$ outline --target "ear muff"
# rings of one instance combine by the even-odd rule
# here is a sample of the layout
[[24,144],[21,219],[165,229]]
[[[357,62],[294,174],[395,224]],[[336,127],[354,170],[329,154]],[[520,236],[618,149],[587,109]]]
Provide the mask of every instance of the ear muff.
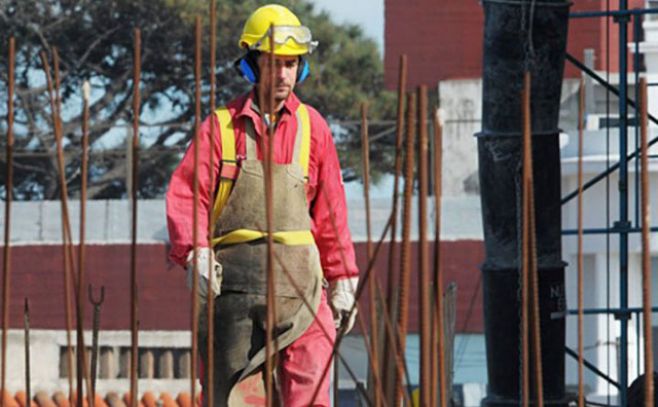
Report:
[[301,83],[309,76],[310,72],[310,66],[308,62],[305,58],[300,58],[299,65],[297,75],[297,84]]
[[[257,61],[258,59],[258,52],[254,51],[250,51],[245,55],[234,62],[234,67],[239,74],[253,84],[258,83],[260,74]],[[300,57],[296,81],[298,84],[303,82],[310,74],[310,65],[305,58]]]
[[234,67],[239,74],[253,84],[258,83],[259,77],[259,70],[257,62],[258,56],[258,51],[251,51],[239,59],[234,62]]

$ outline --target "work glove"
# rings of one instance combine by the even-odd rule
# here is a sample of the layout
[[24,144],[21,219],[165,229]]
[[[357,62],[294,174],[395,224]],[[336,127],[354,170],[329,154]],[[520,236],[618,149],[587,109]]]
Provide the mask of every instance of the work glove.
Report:
[[345,334],[352,329],[355,322],[357,311],[354,306],[355,300],[355,295],[358,285],[358,277],[336,279],[330,283],[330,303],[333,313],[335,325],[337,329],[343,329]]
[[[220,295],[223,272],[221,264],[216,261],[214,252],[208,247],[197,248],[197,260],[198,286],[197,294],[200,306],[206,305],[208,299],[209,265],[213,264],[211,269],[213,273],[211,291],[215,297]],[[187,260],[187,282],[188,288],[192,289],[194,268],[194,251],[190,251]]]

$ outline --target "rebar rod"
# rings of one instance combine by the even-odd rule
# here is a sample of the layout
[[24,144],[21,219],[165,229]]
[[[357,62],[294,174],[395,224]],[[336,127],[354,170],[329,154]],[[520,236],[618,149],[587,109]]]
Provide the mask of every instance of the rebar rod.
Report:
[[[339,405],[339,376],[340,378],[339,369],[339,365],[335,357],[334,359],[333,368],[333,405]],[[369,402],[370,402],[371,395],[366,392],[366,396]],[[357,388],[359,387],[361,386],[357,386]]]
[[131,204],[132,208],[131,215],[131,245],[130,258],[131,309],[130,313],[131,323],[131,348],[130,371],[130,407],[137,407],[138,399],[138,298],[137,275],[137,225],[139,166],[139,128],[141,97],[140,91],[141,75],[141,32],[140,28],[134,28],[133,80],[133,98],[132,102],[133,118],[133,124],[131,164]]
[[652,325],[652,315],[651,311],[652,297],[651,293],[652,279],[650,236],[650,199],[649,176],[648,137],[648,101],[647,80],[643,76],[640,80],[640,123],[641,129],[640,133],[641,143],[641,206],[642,228],[642,290],[643,312],[644,350],[644,371],[645,375],[644,392],[644,407],[652,407],[654,403],[654,375]]
[[[414,176],[415,118],[416,114],[416,105],[413,92],[407,95],[406,148],[405,179],[403,212],[402,225],[402,243],[400,259],[399,291],[398,302],[398,313],[397,317],[399,328],[401,351],[405,353],[408,320],[409,294],[411,267],[411,211]],[[402,394],[402,372],[398,370],[396,374],[395,389],[396,387],[395,400],[394,405],[399,405]]]
[[96,388],[97,365],[98,351],[98,340],[100,325],[100,314],[101,306],[104,301],[105,287],[101,285],[100,294],[100,298],[97,300],[93,299],[91,285],[88,285],[88,294],[89,300],[92,304],[94,309],[92,325],[92,347],[91,370],[91,397],[95,402]]
[[[437,397],[441,407],[448,407],[448,402],[447,395],[448,390],[446,366],[445,365],[445,329],[444,322],[443,283],[443,272],[441,264],[441,212],[442,206],[441,202],[442,192],[442,128],[439,110],[437,108],[434,118],[434,145],[435,149],[434,156],[434,201],[435,213],[434,234],[435,238],[434,247],[434,272],[435,290],[434,294],[435,306],[435,315],[432,333],[436,336],[436,340],[432,342],[436,348],[438,354],[432,358],[433,365],[432,384],[433,393],[431,399],[431,406],[437,406]],[[436,389],[437,377],[439,385],[438,389],[440,393],[438,398],[436,394]]]
[[530,315],[532,335],[532,350],[535,386],[536,405],[540,407],[544,406],[542,365],[541,354],[541,341],[538,276],[537,261],[534,192],[531,119],[530,101],[531,91],[531,78],[530,73],[526,72],[524,78],[524,102],[523,106],[524,122],[524,196],[527,206],[526,210],[528,218],[527,229],[527,255],[530,308]]
[[[404,125],[404,103],[406,87],[407,73],[407,57],[404,53],[399,60],[398,94],[395,149],[394,177],[394,181],[392,201],[392,210],[393,222],[391,226],[388,256],[387,273],[387,296],[388,304],[384,304],[384,307],[388,307],[388,312],[391,317],[397,320],[397,285],[392,283],[396,280],[396,272],[395,261],[397,245],[397,227],[399,192],[399,179],[401,174]],[[392,365],[389,358],[384,358],[383,375],[388,391],[386,398],[393,405],[395,394],[395,372],[397,368]],[[391,348],[395,348],[396,339],[388,340],[385,337],[381,339],[384,346],[384,354],[390,354]]]
[[[54,73],[55,93],[55,104],[57,116],[55,135],[58,141],[57,148],[58,161],[60,169],[60,174],[62,209],[62,220],[64,236],[64,249],[67,254],[64,259],[68,264],[68,270],[66,281],[66,288],[68,295],[67,309],[71,320],[66,322],[72,326],[73,311],[70,309],[72,295],[71,291],[75,283],[75,277],[74,255],[72,241],[72,234],[70,224],[70,217],[68,209],[68,195],[66,177],[66,169],[63,148],[63,136],[61,112],[60,81],[60,66],[58,49],[54,47],[52,49]],[[73,368],[73,349],[71,346],[71,352],[69,356],[70,366],[71,372]],[[73,388],[69,388],[69,398],[72,405],[73,403]],[[72,381],[72,373],[70,377]]]
[[528,252],[529,246],[529,220],[530,216],[529,205],[529,198],[530,192],[528,186],[528,179],[531,175],[532,169],[528,156],[533,152],[529,147],[529,140],[531,137],[530,106],[530,96],[528,87],[524,80],[524,86],[521,94],[522,102],[523,137],[522,158],[523,162],[522,185],[522,247],[521,294],[521,326],[520,330],[521,350],[521,403],[522,407],[528,407],[530,387],[529,380],[529,348],[528,350],[529,324],[529,298],[529,280],[530,256]]
[[[399,342],[399,331],[397,335],[393,326],[393,318],[388,313],[387,307],[382,307],[383,319],[387,340],[391,341],[394,347],[392,354],[395,363],[394,368],[404,371],[405,377],[409,377],[409,374],[403,352]],[[409,386],[405,386],[403,394],[405,405],[412,406],[412,400]],[[379,296],[383,301],[383,290],[378,280],[376,282]],[[389,405],[388,399],[384,398],[382,402],[385,405]]]
[[418,107],[418,133],[419,137],[418,150],[418,181],[419,185],[418,202],[418,227],[419,239],[418,243],[420,266],[418,274],[420,339],[420,368],[419,372],[420,384],[420,406],[429,406],[431,401],[431,392],[430,387],[437,385],[430,381],[431,375],[431,313],[429,259],[429,255],[427,235],[427,203],[429,174],[428,169],[428,152],[427,113],[428,101],[427,88],[424,84],[417,89]]
[[67,190],[61,132],[61,128],[58,103],[59,99],[59,81],[58,58],[56,49],[53,49],[53,62],[55,66],[55,89],[53,89],[53,79],[51,75],[50,67],[46,53],[43,50],[40,55],[47,83],[53,125],[53,129],[56,145],[56,155],[58,170],[58,178],[60,185],[61,223],[63,257],[64,283],[64,300],[67,346],[67,376],[69,388],[69,402],[73,404],[73,377],[72,373],[74,365],[73,361],[72,342],[71,336],[72,324],[71,297],[72,265],[73,253],[68,251],[72,247],[70,243],[70,228],[68,215]]
[[[28,298],[25,298],[24,303],[24,337],[25,359],[25,380],[26,406],[31,406],[31,381],[30,358],[30,319],[29,302]],[[4,392],[3,397],[4,399]]]
[[[370,154],[368,134],[368,106],[365,102],[361,104],[361,130],[362,152],[363,174],[363,188],[366,217],[366,228],[367,238],[366,242],[367,258],[369,262],[372,257],[372,253],[371,214],[370,205],[369,182],[370,165],[369,158]],[[368,285],[369,289],[370,336],[371,353],[374,357],[372,361],[371,381],[374,380],[373,372],[380,373],[379,362],[380,356],[378,343],[379,339],[378,326],[379,322],[378,318],[376,297],[377,293],[376,288],[376,275],[371,275]],[[381,406],[381,393],[374,387],[371,393],[376,407]]]
[[[264,117],[266,113],[270,116],[267,122],[267,143],[262,142],[263,162],[265,172],[264,177],[264,185],[266,201],[266,230],[267,234],[266,241],[267,246],[266,271],[267,290],[266,295],[266,320],[265,339],[266,343],[265,376],[266,407],[274,406],[274,391],[273,374],[275,367],[275,357],[276,348],[273,342],[273,329],[276,319],[274,284],[273,255],[273,196],[272,175],[273,153],[273,145],[275,118],[274,95],[275,66],[274,43],[274,33],[275,27],[271,23],[268,37],[270,49],[267,56],[268,78],[267,101],[260,97],[261,112]],[[263,85],[265,81],[262,77],[258,87],[262,96],[266,91]]]
[[15,40],[12,36],[9,40],[8,73],[7,125],[6,158],[5,199],[4,228],[3,270],[2,326],[2,359],[0,391],[0,407],[5,407],[4,396],[6,388],[6,379],[7,335],[9,327],[9,301],[11,293],[10,288],[11,262],[11,253],[10,240],[11,230],[11,206],[13,195],[13,158],[14,136],[13,132],[14,112],[15,60]]
[[[192,228],[193,250],[193,261],[191,302],[192,306],[191,325],[191,352],[190,391],[192,403],[195,403],[198,344],[198,337],[197,339],[199,317],[198,313],[199,309],[198,288],[199,281],[198,268],[198,243],[199,235],[198,231],[199,217],[199,145],[200,141],[199,134],[201,115],[201,49],[202,33],[201,20],[200,16],[196,16],[195,21],[194,75],[195,89],[195,105],[193,147],[193,211]],[[213,296],[212,289],[208,283],[207,297]]]
[[585,407],[584,384],[584,347],[583,343],[584,325],[584,317],[583,310],[584,306],[583,295],[583,276],[584,272],[583,255],[583,192],[582,188],[583,180],[583,142],[585,91],[584,80],[581,79],[579,89],[578,128],[579,139],[578,140],[578,174],[577,178],[579,194],[578,193],[577,208],[578,235],[577,250],[577,301],[578,313],[577,322],[578,326],[577,330],[578,342],[578,407]]
[[[207,360],[204,372],[208,385],[203,396],[206,400],[207,406],[214,406],[214,311],[215,295],[209,295],[207,299]],[[208,246],[212,256],[215,256],[212,243],[215,227],[212,210],[215,199],[215,176],[214,161],[215,139],[216,131],[214,118],[211,116],[210,125],[209,154],[209,183],[207,187],[209,197],[208,224]],[[216,78],[215,74],[217,39],[217,21],[216,0],[210,0],[210,47],[209,64],[210,86],[210,114],[213,115],[216,109]],[[208,262],[208,286],[212,288],[214,277],[213,262]]]
[[81,166],[80,209],[78,263],[78,274],[76,304],[77,306],[77,378],[77,403],[78,407],[83,407],[83,377],[86,377],[86,388],[87,392],[88,406],[94,407],[94,400],[92,396],[90,378],[86,361],[86,350],[83,327],[84,319],[84,309],[83,292],[85,272],[85,247],[86,225],[86,206],[87,194],[89,134],[89,109],[90,87],[89,82],[85,81],[83,84],[83,101]]

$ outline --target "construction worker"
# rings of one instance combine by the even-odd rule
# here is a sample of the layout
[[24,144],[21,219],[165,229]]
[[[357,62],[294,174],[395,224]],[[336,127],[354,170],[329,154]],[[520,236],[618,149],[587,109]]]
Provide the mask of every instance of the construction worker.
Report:
[[[273,185],[274,277],[277,323],[274,329],[278,354],[275,378],[279,398],[284,406],[309,406],[316,387],[321,386],[313,405],[329,406],[329,375],[321,376],[330,360],[337,327],[349,331],[354,323],[355,313],[349,313],[353,308],[358,277],[353,246],[347,223],[346,201],[336,149],[327,123],[314,108],[300,102],[293,89],[308,77],[310,72],[306,57],[317,45],[310,32],[291,11],[281,5],[267,5],[256,9],[246,21],[239,43],[245,54],[236,62],[236,69],[255,86],[251,91],[222,107],[204,121],[198,135],[199,150],[198,173],[199,187],[198,248],[199,299],[203,310],[208,295],[215,295],[214,384],[202,380],[203,389],[213,386],[217,406],[239,405],[232,396],[239,382],[264,369],[265,347],[267,245],[264,232],[266,228],[266,200],[262,162],[268,141],[267,125],[272,121],[274,126],[272,179]],[[167,194],[167,213],[172,259],[187,268],[189,281],[193,272],[193,151],[190,147],[172,177]],[[209,143],[212,122],[215,136],[213,169],[218,186],[209,186]],[[274,25],[274,83],[270,84],[270,28]],[[207,212],[212,210],[215,227],[211,248],[207,246]],[[205,361],[205,331],[200,326],[200,351]],[[212,285],[208,287],[210,264],[213,270]],[[271,95],[274,101],[273,110],[269,104]],[[214,191],[216,200],[209,202]]]

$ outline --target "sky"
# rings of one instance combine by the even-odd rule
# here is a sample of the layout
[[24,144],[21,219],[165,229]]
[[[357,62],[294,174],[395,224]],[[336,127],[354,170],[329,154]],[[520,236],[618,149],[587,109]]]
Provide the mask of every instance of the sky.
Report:
[[380,51],[383,51],[384,25],[384,0],[311,0],[317,8],[326,10],[337,23],[351,23],[360,25],[367,36],[373,38],[379,46]]

